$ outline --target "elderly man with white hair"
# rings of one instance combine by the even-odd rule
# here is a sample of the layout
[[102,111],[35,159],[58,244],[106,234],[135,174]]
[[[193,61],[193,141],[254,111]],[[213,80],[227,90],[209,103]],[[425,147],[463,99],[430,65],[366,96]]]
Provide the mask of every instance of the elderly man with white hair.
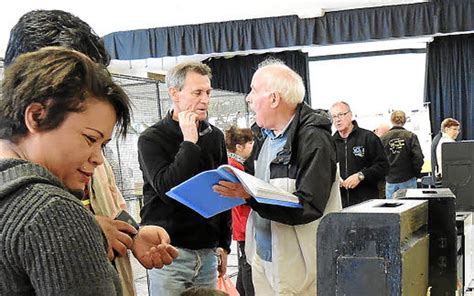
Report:
[[222,181],[214,187],[215,191],[225,196],[243,196],[252,209],[247,225],[246,242],[247,257],[252,266],[252,276],[256,295],[316,295],[316,231],[318,220],[325,212],[341,208],[338,186],[336,182],[336,152],[331,136],[331,120],[326,112],[313,110],[303,102],[305,91],[302,79],[298,74],[281,62],[267,61],[255,72],[251,84],[251,90],[246,99],[256,116],[256,123],[253,127],[255,137],[252,158],[255,164],[255,176],[297,196],[303,208],[293,208],[259,203],[246,192],[240,184]]

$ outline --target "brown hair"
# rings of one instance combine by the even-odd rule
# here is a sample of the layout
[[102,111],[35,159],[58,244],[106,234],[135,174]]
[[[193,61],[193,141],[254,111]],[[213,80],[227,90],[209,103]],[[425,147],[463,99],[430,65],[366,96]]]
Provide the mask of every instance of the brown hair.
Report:
[[443,120],[441,124],[441,130],[443,133],[445,129],[448,128],[453,127],[460,126],[460,122],[452,118],[447,118]]
[[46,47],[37,51],[20,55],[11,66],[6,69],[2,87],[3,93],[0,102],[0,138],[15,141],[26,135],[28,130],[24,118],[26,108],[33,103],[41,103],[46,111],[46,117],[37,120],[38,127],[44,131],[53,130],[61,124],[69,113],[84,111],[84,104],[85,100],[92,97],[96,99],[110,103],[116,111],[118,127],[117,131],[124,137],[127,132],[131,118],[131,102],[121,87],[113,82],[110,75],[105,66],[95,63],[85,55],[76,51],[59,47]]
[[397,111],[393,111],[391,115],[391,121],[393,125],[402,126],[406,123],[406,116],[404,112],[400,110],[395,110]]
[[236,151],[236,145],[238,144],[242,145],[248,142],[254,141],[253,140],[253,134],[250,128],[240,128],[233,126],[232,126],[227,130],[225,132],[225,142],[227,150],[233,153],[237,152]]

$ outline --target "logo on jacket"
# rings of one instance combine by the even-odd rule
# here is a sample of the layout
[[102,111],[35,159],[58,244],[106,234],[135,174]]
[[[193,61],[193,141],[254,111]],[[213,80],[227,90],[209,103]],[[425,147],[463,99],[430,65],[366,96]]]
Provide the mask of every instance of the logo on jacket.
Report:
[[405,140],[403,139],[397,138],[393,138],[395,139],[391,139],[388,144],[389,144],[389,148],[391,153],[394,154],[400,154],[401,151],[405,145]]
[[352,148],[353,150],[353,152],[354,156],[359,157],[364,157],[365,153],[365,150],[363,146],[356,146]]

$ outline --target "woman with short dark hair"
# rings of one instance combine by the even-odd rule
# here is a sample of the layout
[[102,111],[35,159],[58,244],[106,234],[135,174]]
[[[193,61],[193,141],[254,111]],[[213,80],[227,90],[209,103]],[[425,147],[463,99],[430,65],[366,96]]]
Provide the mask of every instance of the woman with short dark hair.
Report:
[[130,102],[123,90],[113,82],[107,70],[76,51],[55,47],[50,47],[18,57],[13,64],[6,69],[0,106],[0,295],[22,295],[26,294],[49,295],[122,295],[117,273],[107,258],[107,243],[93,215],[82,204],[79,199],[95,168],[103,162],[102,149],[110,139],[117,123],[118,133],[125,135],[130,122]]

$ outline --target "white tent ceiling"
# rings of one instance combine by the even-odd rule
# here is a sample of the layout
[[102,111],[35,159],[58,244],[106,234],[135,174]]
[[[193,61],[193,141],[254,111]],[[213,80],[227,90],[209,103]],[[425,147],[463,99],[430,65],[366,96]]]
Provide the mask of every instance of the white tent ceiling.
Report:
[[302,17],[316,17],[325,11],[330,11],[363,7],[399,4],[405,4],[424,1],[422,0],[290,0],[203,0],[199,1],[187,0],[169,1],[145,0],[129,1],[91,0],[79,1],[57,0],[7,0],[8,4],[4,3],[2,7],[2,15],[0,19],[0,56],[4,55],[11,27],[16,23],[21,15],[33,9],[60,9],[73,13],[88,23],[98,34],[102,36],[112,32],[137,29],[224,21],[286,15],[296,14]]

